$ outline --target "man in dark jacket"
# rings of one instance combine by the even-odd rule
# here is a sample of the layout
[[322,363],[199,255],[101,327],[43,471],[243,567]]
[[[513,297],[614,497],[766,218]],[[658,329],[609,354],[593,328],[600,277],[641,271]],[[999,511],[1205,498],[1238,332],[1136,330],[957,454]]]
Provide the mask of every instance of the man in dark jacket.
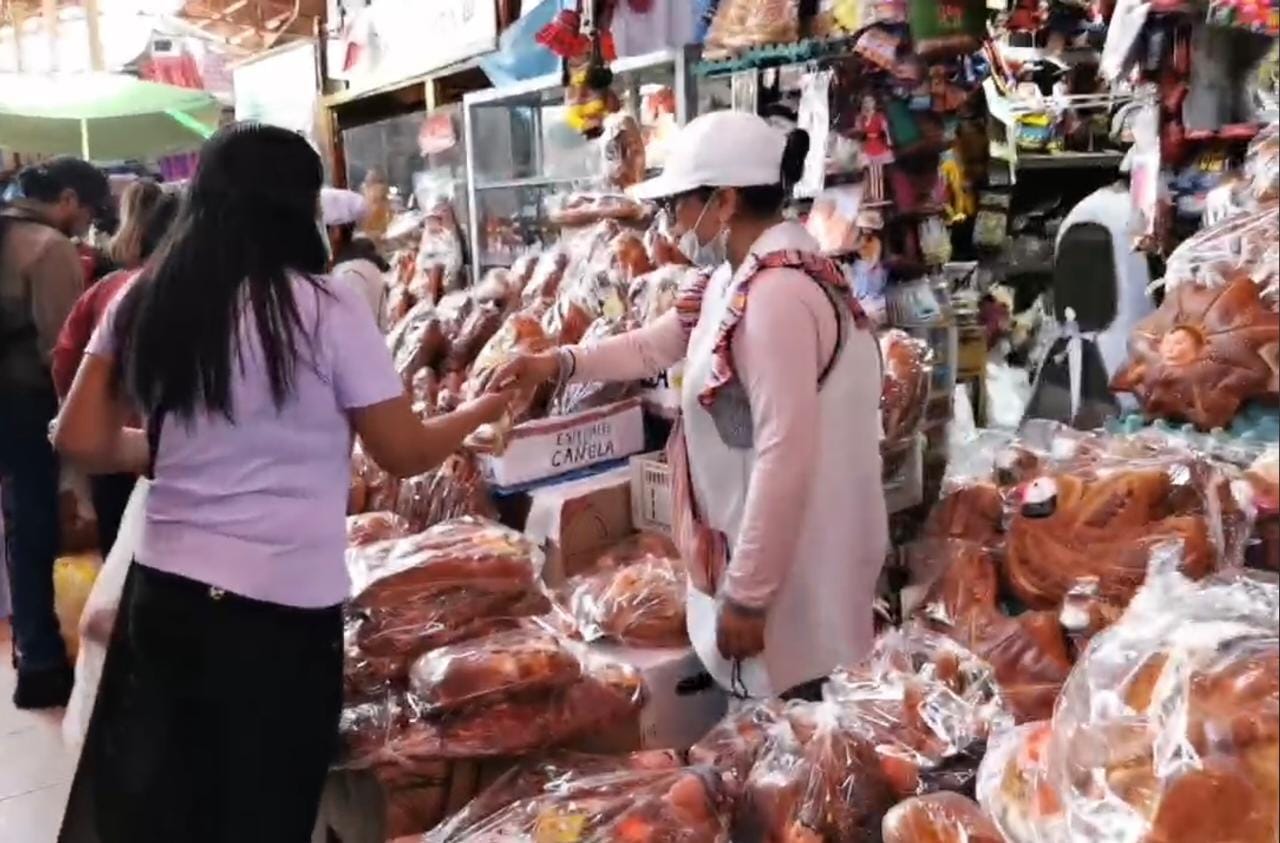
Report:
[[72,686],[72,674],[54,610],[53,565],[59,549],[59,465],[48,439],[48,428],[58,409],[49,362],[59,330],[84,287],[84,271],[72,238],[85,235],[110,198],[107,179],[99,170],[79,159],[61,158],[23,169],[8,186],[6,206],[0,211],[0,475],[18,682],[13,696],[16,707],[28,709],[65,706]]

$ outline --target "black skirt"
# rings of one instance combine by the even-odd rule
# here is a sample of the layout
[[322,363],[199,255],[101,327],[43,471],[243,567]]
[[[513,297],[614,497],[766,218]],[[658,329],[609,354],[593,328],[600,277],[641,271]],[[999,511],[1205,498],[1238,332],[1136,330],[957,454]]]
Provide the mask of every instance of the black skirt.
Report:
[[310,840],[324,779],[335,750],[341,705],[342,625],[340,606],[308,611],[248,599],[136,564],[131,566],[58,843],[306,843]]

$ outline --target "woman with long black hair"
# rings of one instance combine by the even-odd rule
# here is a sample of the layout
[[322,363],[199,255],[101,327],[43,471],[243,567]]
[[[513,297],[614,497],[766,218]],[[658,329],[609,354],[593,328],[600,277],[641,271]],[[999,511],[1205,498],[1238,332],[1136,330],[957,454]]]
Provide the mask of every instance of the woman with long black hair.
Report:
[[[507,396],[487,397],[424,424],[415,418],[386,346],[358,293],[321,277],[328,257],[317,219],[322,170],[319,158],[303,137],[278,128],[244,123],[222,130],[206,144],[171,238],[136,283],[111,308],[88,348],[55,434],[57,449],[91,471],[136,471],[154,476],[141,541],[135,555],[73,793],[87,779],[96,838],[106,842],[293,843],[310,837],[325,772],[335,748],[341,701],[342,629],[340,606],[349,590],[344,562],[344,520],[353,432],[380,466],[399,476],[419,474],[445,459],[475,427],[503,415]],[[132,406],[147,419],[146,432],[124,426]]]

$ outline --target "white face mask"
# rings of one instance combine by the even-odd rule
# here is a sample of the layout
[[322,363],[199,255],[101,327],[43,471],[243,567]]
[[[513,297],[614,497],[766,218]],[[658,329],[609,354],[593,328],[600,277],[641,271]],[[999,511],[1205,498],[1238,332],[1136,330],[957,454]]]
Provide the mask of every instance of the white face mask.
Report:
[[694,225],[681,236],[677,245],[681,253],[697,267],[706,268],[714,268],[727,261],[727,247],[728,229],[723,229],[706,244],[702,244],[697,235],[697,230],[710,207],[715,194],[711,195]]

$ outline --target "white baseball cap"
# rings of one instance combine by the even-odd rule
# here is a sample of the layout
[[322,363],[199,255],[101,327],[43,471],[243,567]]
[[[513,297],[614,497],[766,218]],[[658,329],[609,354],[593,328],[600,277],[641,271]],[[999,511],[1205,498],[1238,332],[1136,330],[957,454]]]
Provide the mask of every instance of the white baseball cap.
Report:
[[672,197],[703,187],[746,187],[778,184],[781,180],[782,159],[788,142],[785,134],[757,115],[738,111],[719,111],[697,117],[682,128],[672,140],[663,171],[656,177],[633,186],[629,191],[636,199],[651,200]]
[[321,187],[320,201],[323,223],[327,226],[342,226],[360,223],[367,215],[367,203],[362,195],[353,191],[327,187]]

